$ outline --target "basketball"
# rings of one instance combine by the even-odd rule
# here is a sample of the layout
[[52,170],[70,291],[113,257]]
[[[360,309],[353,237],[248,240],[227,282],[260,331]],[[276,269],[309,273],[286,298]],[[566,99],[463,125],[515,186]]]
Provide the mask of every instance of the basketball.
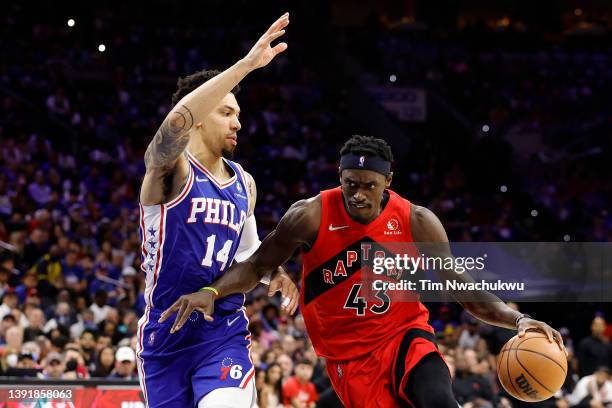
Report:
[[533,331],[527,331],[524,337],[520,338],[516,335],[505,344],[500,353],[497,366],[499,380],[506,391],[517,399],[528,402],[535,402],[548,399],[558,391],[564,383],[567,372],[567,359],[564,353],[555,342],[550,343],[544,333]]

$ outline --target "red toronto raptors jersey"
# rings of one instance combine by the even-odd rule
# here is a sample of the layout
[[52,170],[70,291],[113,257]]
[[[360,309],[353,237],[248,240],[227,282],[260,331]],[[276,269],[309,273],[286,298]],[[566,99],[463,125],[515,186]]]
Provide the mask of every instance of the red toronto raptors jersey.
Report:
[[[363,288],[361,264],[386,251],[385,245],[398,247],[397,243],[413,242],[410,225],[410,202],[392,191],[387,190],[390,196],[386,206],[378,217],[368,225],[359,224],[349,216],[344,206],[341,187],[321,192],[321,220],[316,241],[309,251],[303,253],[303,264],[302,287],[300,298],[302,314],[315,350],[320,356],[337,360],[347,360],[354,359],[369,353],[409,328],[418,328],[433,332],[428,323],[428,309],[419,301],[395,302],[392,294],[373,291],[377,296],[364,295],[369,288]],[[387,251],[384,256],[393,256]],[[406,248],[406,253],[412,253],[410,249]]]

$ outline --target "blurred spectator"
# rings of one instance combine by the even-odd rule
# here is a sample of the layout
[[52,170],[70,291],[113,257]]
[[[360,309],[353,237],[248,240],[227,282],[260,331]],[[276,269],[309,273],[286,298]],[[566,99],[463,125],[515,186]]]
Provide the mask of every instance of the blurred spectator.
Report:
[[84,330],[97,331],[97,326],[94,321],[94,312],[90,309],[84,309],[81,313],[77,315],[77,322],[73,324],[70,328],[70,333],[72,338],[80,337]]
[[95,371],[97,358],[96,349],[96,336],[94,332],[90,330],[84,330],[79,339],[79,343],[84,362],[87,367],[89,372]]
[[2,318],[2,322],[0,324],[0,344],[6,344],[6,334],[9,328],[17,325],[17,322],[15,318],[12,314],[7,314]]
[[32,355],[28,353],[20,353],[18,357],[18,361],[17,368],[26,369],[31,369],[36,367],[36,364],[34,359]]
[[28,326],[24,332],[24,340],[27,341],[35,340],[39,336],[44,334],[45,330],[42,329],[45,327],[45,317],[43,311],[37,307],[33,307],[26,313],[28,321]]
[[282,374],[283,380],[284,381],[290,377],[293,372],[294,365],[292,360],[288,355],[283,353],[277,356],[276,361],[280,366],[282,370]]
[[51,197],[51,188],[45,183],[44,174],[40,170],[36,172],[34,181],[29,185],[28,190],[32,199],[41,207],[48,203]]
[[64,378],[68,379],[72,379],[89,378],[89,374],[83,357],[81,353],[77,344],[66,344],[65,349],[66,350],[64,359],[66,368],[65,367],[65,371]]
[[49,244],[49,232],[43,228],[36,227],[31,232],[22,252],[21,261],[26,267],[26,269],[35,264],[47,251]]
[[93,294],[94,293],[104,292],[108,299],[114,301],[116,297],[117,293],[116,291],[117,287],[117,283],[112,281],[115,279],[111,277],[109,272],[110,266],[105,262],[103,262],[98,264],[95,270],[94,278],[89,284],[89,292]]
[[14,292],[10,291],[5,293],[2,299],[2,303],[0,306],[0,318],[3,318],[5,315],[10,314],[13,309],[17,307],[18,303],[18,295]]
[[458,346],[464,348],[469,348],[474,349],[480,339],[480,336],[478,332],[479,325],[479,321],[471,315],[466,325],[467,329],[462,331],[459,337]]
[[260,408],[275,408],[282,407],[282,368],[277,364],[270,364],[265,371],[264,383],[262,387],[261,392],[259,395],[259,404]]
[[65,368],[61,354],[56,352],[52,352],[48,354],[43,363],[43,370],[38,376],[39,378],[48,379],[61,379],[63,375]]
[[579,380],[571,394],[566,397],[571,407],[600,408],[604,408],[610,406],[607,404],[612,404],[612,382],[610,379],[610,372],[608,367],[602,366],[595,369],[593,374],[587,375]]
[[612,347],[608,341],[604,336],[604,332],[606,327],[605,320],[599,316],[593,319],[591,326],[591,336],[584,338],[580,343],[578,349],[579,373],[582,378],[593,373],[598,366],[612,366]]
[[115,366],[115,353],[111,347],[103,347],[97,354],[96,368],[93,372],[92,377],[103,378],[110,376]]
[[489,401],[492,401],[493,393],[489,384],[482,374],[477,374],[478,369],[475,361],[471,361],[471,365],[468,357],[463,353],[458,353],[455,357],[455,377],[453,381],[453,392],[459,403],[463,405],[470,402],[479,407],[494,407]]
[[107,293],[103,290],[97,290],[94,295],[94,301],[90,308],[94,315],[94,323],[98,324],[106,319],[107,314],[112,308],[107,305]]
[[115,367],[111,374],[107,378],[113,378],[129,380],[135,379],[139,378],[135,372],[136,365],[135,360],[136,357],[134,351],[129,347],[125,346],[118,349],[115,355]]
[[76,293],[81,292],[86,289],[87,282],[84,278],[84,270],[78,263],[78,252],[75,248],[71,248],[66,252],[65,256],[61,261],[62,274],[67,287]]
[[295,375],[288,378],[284,383],[282,387],[283,401],[284,405],[296,408],[311,408],[316,406],[319,396],[314,385],[311,381],[313,370],[311,363],[307,360],[302,360],[297,363],[295,367]]
[[12,326],[7,329],[6,334],[6,341],[5,352],[10,351],[17,353],[20,351],[23,344],[23,329],[19,326]]
[[[0,263],[0,298],[4,296],[4,294],[8,292],[11,288],[10,283],[9,285],[9,280],[11,276],[11,270],[6,266]],[[1,225],[0,223],[0,227],[1,229]],[[1,237],[0,240],[2,239]]]
[[66,302],[61,302],[56,305],[53,318],[48,321],[43,330],[44,332],[48,332],[52,330],[61,326],[67,329],[74,323],[75,319],[72,311],[70,305]]
[[38,297],[38,277],[37,273],[35,269],[32,269],[25,272],[22,280],[22,284],[16,287],[16,292],[20,305],[24,304],[29,297]]
[[55,114],[63,116],[67,116],[70,112],[70,104],[64,93],[63,88],[58,88],[54,94],[49,95],[46,101],[46,104],[49,111]]
[[24,343],[21,349],[21,353],[27,355],[31,356],[31,358],[34,364],[37,365],[41,356],[41,350],[39,346],[36,342],[32,341],[27,341],[29,342],[24,342]]
[[453,320],[453,315],[449,306],[443,304],[438,311],[438,318],[431,321],[432,327],[438,332],[443,332],[447,326],[454,328],[460,326],[457,322]]
[[97,352],[98,352],[104,348],[109,347],[113,348],[112,347],[113,341],[112,342],[112,337],[107,335],[103,333],[102,333],[98,335],[98,338],[96,348]]

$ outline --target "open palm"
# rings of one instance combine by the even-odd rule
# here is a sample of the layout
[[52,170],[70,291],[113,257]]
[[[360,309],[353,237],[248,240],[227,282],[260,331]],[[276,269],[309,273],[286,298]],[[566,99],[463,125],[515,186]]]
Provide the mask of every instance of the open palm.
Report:
[[282,42],[272,47],[271,42],[282,36],[285,32],[284,28],[289,24],[289,13],[286,13],[275,21],[256,43],[249,52],[244,59],[249,65],[250,69],[257,69],[265,66],[277,55],[287,49],[287,44]]

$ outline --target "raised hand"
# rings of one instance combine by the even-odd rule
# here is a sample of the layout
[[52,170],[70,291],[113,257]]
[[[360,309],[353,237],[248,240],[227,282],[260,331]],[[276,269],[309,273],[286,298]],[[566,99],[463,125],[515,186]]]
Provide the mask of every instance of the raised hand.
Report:
[[252,70],[266,66],[274,57],[287,49],[287,44],[282,42],[272,47],[270,43],[282,36],[285,32],[284,28],[289,24],[289,13],[287,12],[275,21],[259,39],[248,53],[243,59],[247,64],[250,70]]
[[299,303],[299,292],[294,283],[281,266],[279,266],[273,275],[270,282],[268,296],[274,296],[277,291],[280,291],[283,299],[281,309],[287,312],[292,316],[295,312]]

